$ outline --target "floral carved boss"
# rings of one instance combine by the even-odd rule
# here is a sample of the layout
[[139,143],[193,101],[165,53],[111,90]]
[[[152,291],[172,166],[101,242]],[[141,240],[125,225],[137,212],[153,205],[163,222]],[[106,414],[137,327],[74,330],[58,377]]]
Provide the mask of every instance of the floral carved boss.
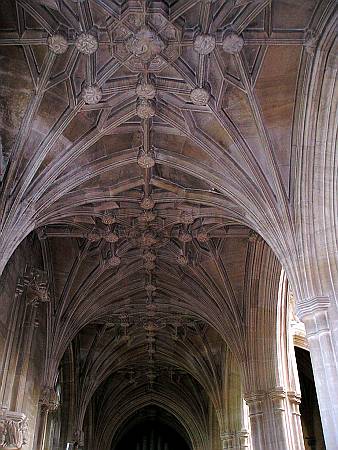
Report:
[[177,26],[173,24],[161,13],[155,13],[148,16],[145,21],[141,12],[131,12],[124,17],[117,23],[112,32],[114,56],[118,58],[122,64],[129,68],[133,72],[140,72],[146,69],[150,72],[158,72],[174,61],[180,56],[181,50],[180,40],[181,38],[181,31]]

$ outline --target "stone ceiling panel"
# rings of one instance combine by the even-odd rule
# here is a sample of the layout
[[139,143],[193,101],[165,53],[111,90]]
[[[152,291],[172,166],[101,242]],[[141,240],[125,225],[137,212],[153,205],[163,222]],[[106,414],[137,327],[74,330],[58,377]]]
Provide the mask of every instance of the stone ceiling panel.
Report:
[[115,391],[127,409],[125,391],[141,400],[157,388],[160,402],[172,393],[177,407],[184,408],[190,402],[206,416],[208,391],[223,392],[224,386],[208,386],[206,374],[223,370],[219,365],[229,347],[239,358],[243,356],[236,340],[243,331],[243,305],[249,276],[258,276],[250,264],[253,248],[264,246],[251,228],[269,235],[275,244],[291,224],[288,193],[296,87],[314,2],[309,0],[286,1],[158,1],[154,2],[89,0],[80,2],[61,0],[48,7],[45,1],[13,0],[0,3],[1,112],[2,154],[11,161],[3,185],[4,198],[8,199],[0,225],[8,235],[8,245],[14,248],[33,228],[37,228],[48,270],[55,273],[53,284],[56,320],[66,328],[53,343],[55,352],[62,355],[71,341],[79,343],[82,364],[88,365],[84,383],[88,396],[103,402],[103,409],[109,416],[109,396]]

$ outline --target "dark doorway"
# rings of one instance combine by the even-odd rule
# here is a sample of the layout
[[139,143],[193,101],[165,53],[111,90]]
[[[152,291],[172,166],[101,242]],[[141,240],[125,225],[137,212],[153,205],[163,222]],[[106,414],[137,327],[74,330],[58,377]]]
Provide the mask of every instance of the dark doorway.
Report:
[[190,450],[190,447],[187,443],[187,439],[184,435],[185,431],[175,418],[166,412],[156,407],[148,407],[142,409],[130,419],[117,436],[116,443],[113,442],[112,450]]
[[302,399],[300,407],[302,427],[306,450],[326,450],[323,434],[321,421],[313,374],[311,361],[309,352],[301,348],[295,347],[295,351],[301,389]]

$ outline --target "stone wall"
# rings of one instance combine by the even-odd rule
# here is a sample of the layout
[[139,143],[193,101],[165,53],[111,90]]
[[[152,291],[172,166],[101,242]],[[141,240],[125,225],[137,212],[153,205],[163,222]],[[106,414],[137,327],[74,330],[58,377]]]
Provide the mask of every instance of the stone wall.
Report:
[[[44,360],[44,353],[46,338],[46,303],[43,266],[39,240],[32,234],[18,248],[7,265],[0,282],[0,360],[1,368],[0,391],[0,405],[2,409],[2,415],[0,422],[6,426],[6,417],[17,417],[18,424],[24,415],[28,418],[27,423],[28,427],[24,437],[20,437],[16,444],[19,449],[22,444],[20,440],[27,441],[27,445],[23,445],[24,450],[31,450],[35,449],[34,436],[38,413],[41,382],[43,378]],[[3,439],[9,444],[14,445],[9,435],[5,430]]]

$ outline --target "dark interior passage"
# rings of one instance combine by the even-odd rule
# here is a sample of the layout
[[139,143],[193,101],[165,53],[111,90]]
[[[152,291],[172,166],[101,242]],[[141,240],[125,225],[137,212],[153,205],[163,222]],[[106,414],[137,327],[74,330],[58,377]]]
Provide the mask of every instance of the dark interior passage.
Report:
[[299,376],[302,398],[300,408],[302,425],[305,447],[306,450],[325,450],[326,448],[324,440],[317,397],[316,392],[311,361],[309,352],[303,349],[296,347],[295,350]]
[[157,407],[148,407],[142,409],[130,419],[120,432],[115,442],[112,443],[112,450],[190,450],[186,437],[184,437],[185,431],[174,417]]

